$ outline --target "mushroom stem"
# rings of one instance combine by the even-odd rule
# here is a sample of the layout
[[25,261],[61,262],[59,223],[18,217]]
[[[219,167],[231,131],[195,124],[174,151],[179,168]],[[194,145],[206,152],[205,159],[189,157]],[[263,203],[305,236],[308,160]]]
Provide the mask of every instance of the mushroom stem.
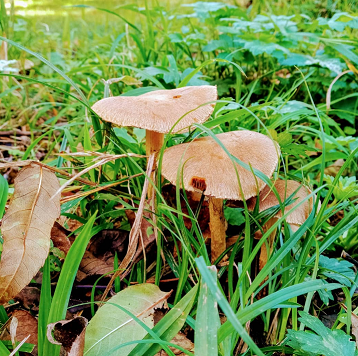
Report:
[[[161,133],[149,130],[146,130],[146,155],[149,157],[152,153],[156,153],[159,152],[163,145],[164,141],[164,133]],[[153,185],[148,188],[148,198],[151,199],[154,193]],[[150,177],[152,181],[153,180],[155,179],[154,171],[153,170]]]
[[211,260],[213,264],[219,256],[225,251],[226,247],[226,227],[224,215],[223,210],[223,199],[211,197],[209,199],[209,205],[210,223],[209,223],[211,235]]

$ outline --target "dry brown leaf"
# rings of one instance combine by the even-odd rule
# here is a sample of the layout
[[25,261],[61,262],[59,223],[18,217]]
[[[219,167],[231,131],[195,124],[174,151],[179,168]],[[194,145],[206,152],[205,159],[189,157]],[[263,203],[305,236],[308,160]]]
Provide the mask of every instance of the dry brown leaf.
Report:
[[77,281],[81,281],[89,276],[106,274],[114,270],[114,258],[116,252],[119,259],[122,259],[128,246],[128,232],[112,229],[106,229],[108,230],[103,230],[92,238],[89,244],[82,260],[76,277]]
[[37,348],[38,332],[37,334],[38,327],[38,323],[37,319],[28,312],[23,310],[15,310],[12,314],[12,318],[9,327],[2,336],[2,340],[13,340],[14,343],[22,341],[29,336],[29,337],[25,342],[33,344],[36,346],[31,353],[33,355],[37,355]]
[[[194,352],[194,343],[190,340],[181,332],[179,332],[171,341],[171,343],[175,344],[183,348],[188,351],[193,352]],[[173,347],[169,347],[174,354],[178,356],[182,356],[187,355],[180,350],[179,350]],[[163,351],[158,352],[155,356],[166,356],[168,355],[165,351],[161,350]]]
[[14,184],[14,194],[8,210],[5,215],[2,222],[2,232],[4,240],[3,249],[0,265],[0,303],[4,303],[10,300],[24,288],[43,265],[48,254],[50,245],[50,236],[52,227],[56,219],[60,214],[60,205],[59,196],[50,201],[51,196],[59,189],[59,183],[54,173],[45,168],[34,164],[32,164],[22,169],[16,178]]
[[33,287],[29,287],[27,286],[18,293],[14,298],[14,300],[20,302],[24,308],[29,309],[33,311],[38,311],[39,309],[40,293],[41,293],[39,288]]
[[86,318],[80,316],[70,320],[64,320],[54,323],[48,325],[47,334],[48,339],[52,344],[62,345],[66,352],[66,356],[81,356],[83,355],[85,336],[85,332],[88,322]]
[[28,312],[23,310],[15,310],[12,315],[13,318],[16,317],[18,321],[18,323],[15,340],[16,341],[20,342],[29,335],[30,336],[27,342],[32,344],[37,345],[38,336],[37,331],[38,324],[37,319]]
[[76,277],[77,281],[81,281],[88,276],[97,275],[103,275],[114,271],[114,259],[112,258],[105,260],[95,257],[90,251],[86,251],[81,261],[80,265],[79,270]]
[[51,239],[53,242],[54,246],[62,251],[67,255],[68,252],[71,246],[70,240],[69,240],[67,236],[68,236],[70,232],[68,231],[57,222],[55,222],[54,225],[51,230]]

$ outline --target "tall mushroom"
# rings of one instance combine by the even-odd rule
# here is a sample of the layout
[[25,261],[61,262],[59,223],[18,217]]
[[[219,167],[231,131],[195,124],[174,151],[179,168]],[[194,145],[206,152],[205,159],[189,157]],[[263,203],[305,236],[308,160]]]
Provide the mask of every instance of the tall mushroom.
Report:
[[[295,210],[294,210],[287,216],[286,221],[290,225],[292,230],[295,231],[306,221],[313,208],[313,200],[312,198],[305,200],[302,204],[302,201],[312,192],[306,187],[297,181],[289,180],[277,180],[274,184],[282,202],[283,202],[293,194],[294,194],[293,198],[295,201],[289,205],[285,206],[284,211],[285,214],[289,212],[293,207],[297,206]],[[276,196],[269,186],[267,186],[259,193],[259,213],[265,210],[280,204]],[[267,262],[268,258],[268,252],[264,243],[261,248],[259,262],[259,269],[261,270]],[[263,226],[263,230],[267,231],[276,221],[282,217],[282,211],[280,210]],[[254,210],[257,199],[255,196],[246,203],[249,210]],[[275,233],[274,231],[268,238],[268,246],[272,249]]]
[[[103,120],[119,126],[129,126],[146,129],[146,153],[148,157],[153,153],[158,152],[162,147],[164,140],[164,134],[169,133],[172,128],[172,133],[182,132],[188,129],[189,126],[195,123],[203,123],[209,118],[213,111],[215,106],[212,102],[217,99],[217,90],[216,86],[204,85],[206,86],[192,86],[169,90],[160,90],[149,92],[139,96],[120,96],[105,98],[95,103],[92,108],[96,113]],[[148,196],[152,196],[153,189],[149,189]]]
[[[178,172],[183,164],[183,189],[190,191],[200,191],[209,197],[209,205],[211,240],[211,258],[213,262],[226,250],[226,229],[223,211],[223,199],[238,200],[248,199],[257,195],[257,191],[264,189],[265,183],[251,172],[240,165],[232,162],[230,158],[212,137],[203,137],[188,143],[178,145],[166,149],[163,156],[162,169],[163,176],[175,185]],[[234,131],[216,135],[231,155],[260,171],[267,176],[271,177],[277,165],[279,156],[279,148],[270,138],[260,133],[248,131]],[[239,177],[243,193],[241,197],[235,166]]]
[[[194,123],[203,123],[209,118],[213,111],[215,105],[211,103],[217,99],[217,91],[216,86],[204,85],[206,86],[192,86],[168,90],[160,90],[149,92],[139,96],[120,96],[105,98],[95,103],[92,108],[103,120],[119,126],[129,126],[141,128],[146,130],[146,151],[148,155],[161,149],[164,139],[164,134],[169,133],[172,128],[174,133],[185,131],[188,127]],[[173,128],[175,124],[181,118],[180,122]]]

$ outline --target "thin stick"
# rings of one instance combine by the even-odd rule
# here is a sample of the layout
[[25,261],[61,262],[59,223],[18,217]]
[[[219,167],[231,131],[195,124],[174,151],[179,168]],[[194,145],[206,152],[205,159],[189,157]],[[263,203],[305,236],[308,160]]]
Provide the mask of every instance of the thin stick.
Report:
[[141,198],[136,215],[129,237],[129,243],[127,252],[118,269],[113,275],[110,280],[104,293],[102,296],[101,301],[105,300],[116,278],[121,275],[122,279],[128,273],[130,265],[133,263],[133,258],[137,250],[138,243],[140,230],[143,218],[144,207],[146,199],[149,183],[148,177],[152,171],[154,164],[155,157],[155,153],[152,153],[148,160],[146,174],[146,178],[144,184]]

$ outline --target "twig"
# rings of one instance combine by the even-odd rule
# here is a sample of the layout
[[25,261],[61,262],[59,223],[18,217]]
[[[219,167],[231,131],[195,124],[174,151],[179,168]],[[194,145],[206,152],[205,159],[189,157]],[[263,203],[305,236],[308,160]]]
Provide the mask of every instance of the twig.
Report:
[[136,252],[138,243],[140,230],[142,222],[145,202],[147,194],[149,183],[148,177],[150,177],[153,167],[155,159],[155,152],[149,156],[147,165],[146,176],[144,184],[141,198],[136,215],[129,237],[129,242],[128,249],[126,255],[117,270],[113,275],[100,301],[104,301],[112,286],[116,278],[121,275],[122,279],[128,273],[130,265],[133,263],[133,258]]

